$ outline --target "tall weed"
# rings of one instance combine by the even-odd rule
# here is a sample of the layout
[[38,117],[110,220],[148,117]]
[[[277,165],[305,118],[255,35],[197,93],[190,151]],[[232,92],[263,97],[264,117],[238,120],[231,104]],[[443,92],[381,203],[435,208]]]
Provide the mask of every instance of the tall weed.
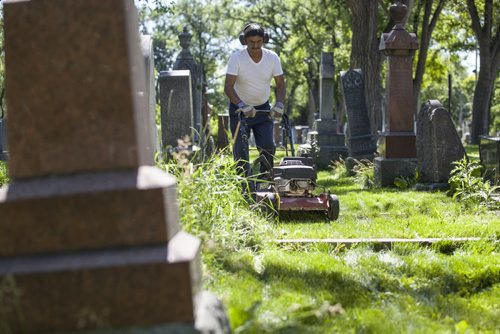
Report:
[[450,188],[450,193],[453,197],[453,199],[461,201],[465,207],[484,207],[488,209],[496,210],[500,209],[500,201],[499,186],[493,186],[488,180],[484,180],[481,173],[483,168],[475,161],[469,161],[465,156],[463,159],[453,162],[455,166],[451,172],[451,176],[449,180]]
[[375,187],[374,166],[372,162],[366,159],[361,159],[363,160],[356,161],[356,165],[353,168],[354,174],[355,172],[354,179],[355,183],[356,183],[365,189],[371,189]]
[[341,158],[338,160],[332,161],[332,162],[329,167],[332,169],[332,173],[334,181],[335,180],[337,180],[348,175],[347,167],[346,166],[345,161]]
[[228,151],[223,151],[218,154],[210,156],[207,161],[194,163],[182,152],[168,161],[158,161],[158,166],[176,177],[178,182],[177,189],[181,224],[186,231],[200,237],[205,246],[218,250],[234,251],[244,248],[255,250],[259,249],[266,229],[266,221],[264,217],[258,214],[258,210],[250,210],[248,200],[243,196],[244,188],[248,186],[247,180],[237,173],[236,164],[233,160],[232,156]]

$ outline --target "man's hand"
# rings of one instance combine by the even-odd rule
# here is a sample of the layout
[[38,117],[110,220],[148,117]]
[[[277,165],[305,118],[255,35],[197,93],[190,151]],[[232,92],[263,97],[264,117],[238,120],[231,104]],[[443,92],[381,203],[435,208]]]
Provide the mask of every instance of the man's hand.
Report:
[[243,102],[239,102],[238,105],[239,108],[246,118],[251,118],[255,117],[257,112],[255,108],[253,106],[247,105]]
[[283,117],[284,109],[284,104],[281,102],[277,102],[272,108],[270,113],[270,117],[278,121],[281,120],[282,115]]

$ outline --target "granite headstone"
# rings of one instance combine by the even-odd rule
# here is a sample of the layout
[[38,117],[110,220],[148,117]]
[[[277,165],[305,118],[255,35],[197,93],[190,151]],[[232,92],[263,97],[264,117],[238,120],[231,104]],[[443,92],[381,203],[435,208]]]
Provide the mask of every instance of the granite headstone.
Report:
[[417,155],[420,178],[419,182],[423,183],[440,184],[438,183],[446,184],[450,176],[450,173],[454,166],[452,162],[462,159],[466,153],[452,120],[451,115],[437,100],[430,100],[423,104],[417,118]]
[[193,126],[195,130],[193,133],[193,140],[198,141],[198,135],[202,130],[201,123],[202,125],[202,92],[203,74],[201,65],[196,62],[189,49],[191,42],[192,36],[189,32],[186,25],[178,36],[180,44],[182,48],[181,52],[179,53],[173,66],[173,70],[189,70],[191,75],[192,109],[193,107]]
[[365,97],[363,76],[360,69],[350,69],[347,71],[342,71],[341,76],[343,100],[347,114],[347,124],[348,130],[346,133],[346,139],[349,156],[358,159],[367,159],[372,160],[376,151],[376,137],[371,134],[371,129]]
[[188,136],[193,141],[193,111],[192,96],[191,75],[189,70],[175,70],[171,71],[162,71],[159,76],[160,88],[161,122],[162,144],[162,150],[166,150],[168,146],[173,147],[178,147],[178,140]]
[[[316,163],[318,167],[323,168],[328,167],[331,161],[347,156],[347,148],[345,145],[345,138],[343,134],[337,134],[337,123],[334,117],[334,110],[335,106],[334,95],[334,77],[335,69],[333,61],[333,52],[321,52],[319,93],[320,99],[320,119],[315,121],[313,128],[318,134],[314,136],[320,148],[317,157]],[[309,138],[307,144],[311,144]]]
[[139,33],[137,11],[132,0],[48,0],[26,1],[8,0],[3,3],[7,106],[9,111],[9,172],[11,183],[0,190],[0,282],[11,282],[12,292],[16,292],[15,308],[1,314],[2,328],[14,333],[50,333],[107,328],[124,331],[128,328],[173,323],[195,324],[195,296],[200,286],[199,240],[180,230],[179,225],[175,178],[150,165],[151,158],[147,153],[148,143],[144,69]]

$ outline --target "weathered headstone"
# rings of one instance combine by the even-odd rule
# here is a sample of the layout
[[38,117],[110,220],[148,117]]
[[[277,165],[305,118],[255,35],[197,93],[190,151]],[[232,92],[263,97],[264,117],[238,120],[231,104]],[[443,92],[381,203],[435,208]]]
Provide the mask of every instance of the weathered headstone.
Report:
[[347,148],[344,142],[345,140],[344,135],[337,133],[337,124],[334,118],[334,75],[335,71],[333,61],[333,53],[329,52],[322,52],[321,56],[320,71],[320,85],[319,89],[320,93],[320,119],[316,121],[313,128],[317,133],[316,138],[320,149],[316,163],[318,167],[323,168],[328,167],[332,160],[337,160],[341,157],[347,155]]
[[202,86],[203,82],[201,65],[195,62],[194,58],[189,50],[192,36],[189,32],[187,26],[185,26],[182,33],[178,34],[179,41],[182,48],[181,52],[179,53],[173,66],[173,70],[189,70],[191,74],[191,82],[193,117],[193,126],[196,131],[194,131],[192,140],[198,141],[198,134],[201,133],[202,125]]
[[163,151],[169,146],[174,147],[178,147],[178,140],[188,136],[193,140],[193,114],[191,76],[189,70],[176,70],[172,71],[162,71],[159,76],[160,88],[161,122],[162,144]]
[[480,136],[480,142],[479,146],[480,158],[481,163],[485,168],[485,175],[488,179],[492,180],[497,183],[500,183],[500,137]]
[[6,123],[7,125],[6,118],[0,118],[0,161],[6,161],[7,159],[8,152],[7,145],[7,137],[6,132],[7,130]]
[[365,98],[364,83],[362,73],[360,69],[350,69],[347,71],[342,71],[341,76],[343,99],[347,115],[347,126],[348,130],[346,134],[346,138],[349,156],[358,159],[366,159],[373,160],[376,149],[376,137],[371,132],[370,122]]
[[200,285],[199,240],[179,230],[175,178],[147,164],[151,161],[146,149],[150,139],[145,131],[148,125],[146,114],[144,67],[138,31],[138,16],[132,0],[52,0],[20,1],[4,1],[4,36],[7,104],[9,112],[9,172],[11,184],[0,189],[0,283],[9,282],[15,296],[13,312],[2,313],[2,326],[14,333],[25,332],[48,333],[90,329],[157,325],[174,322],[194,324],[194,296]]
[[375,175],[375,182],[380,186],[393,186],[395,177],[410,177],[415,174],[416,164],[416,137],[414,131],[412,60],[414,52],[419,46],[415,34],[409,33],[404,29],[403,20],[407,12],[407,6],[398,1],[390,7],[390,16],[396,24],[389,33],[382,33],[379,49],[387,55],[388,62],[387,77],[387,105],[385,109],[383,129],[379,137],[378,151],[381,156],[374,159]]
[[462,144],[452,120],[451,115],[437,100],[428,100],[422,107],[417,118],[417,155],[420,178],[419,182],[423,183],[438,184],[444,184],[440,187],[446,187],[451,171],[454,166],[452,162],[462,159],[466,154],[465,150]]
[[154,159],[155,154],[160,151],[156,121],[156,93],[154,60],[153,47],[153,41],[150,35],[141,35],[141,45],[145,64],[146,92],[146,106],[145,110],[147,115],[148,122],[147,133],[148,131],[149,143],[147,149],[150,156]]

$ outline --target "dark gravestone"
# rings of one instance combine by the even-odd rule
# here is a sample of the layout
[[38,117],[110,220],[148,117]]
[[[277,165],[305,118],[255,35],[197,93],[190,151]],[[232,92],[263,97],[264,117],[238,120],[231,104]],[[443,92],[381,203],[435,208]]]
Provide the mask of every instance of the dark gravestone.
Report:
[[347,114],[347,123],[348,129],[346,136],[349,156],[358,159],[367,159],[372,160],[376,151],[376,138],[371,133],[371,129],[365,97],[363,77],[360,69],[351,69],[346,72],[341,72],[342,89],[345,107]]
[[9,173],[11,184],[0,189],[0,283],[11,282],[13,287],[10,291],[16,295],[14,312],[0,312],[2,328],[13,333],[50,333],[103,328],[123,329],[138,326],[151,326],[177,322],[191,324],[195,322],[194,296],[200,288],[199,240],[180,230],[175,179],[158,168],[146,165],[152,160],[147,151],[148,143],[144,61],[141,51],[137,11],[132,0],[37,0],[37,1],[4,1],[4,38],[6,73],[6,98],[9,115]]
[[7,145],[7,137],[6,133],[7,129],[6,127],[7,123],[6,122],[6,118],[0,118],[0,161],[6,161],[7,159],[7,150],[8,152]]
[[192,141],[193,137],[193,113],[191,77],[189,70],[175,70],[173,71],[162,71],[159,76],[160,88],[161,122],[162,144],[162,150],[166,150],[167,147],[177,147],[179,139],[189,136]]
[[451,115],[437,100],[428,100],[422,107],[417,118],[417,157],[421,183],[442,184],[446,185],[450,175],[450,173],[454,166],[452,162],[462,159],[466,153],[460,139],[452,120]]
[[481,164],[485,167],[485,177],[497,183],[500,182],[500,137],[481,136],[480,141],[479,148]]

